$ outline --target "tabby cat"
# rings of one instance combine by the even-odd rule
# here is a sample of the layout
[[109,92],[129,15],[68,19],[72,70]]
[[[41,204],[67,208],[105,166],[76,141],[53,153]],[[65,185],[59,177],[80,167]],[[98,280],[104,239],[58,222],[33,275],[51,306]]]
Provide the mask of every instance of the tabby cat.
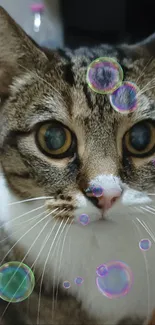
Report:
[[[32,267],[36,279],[34,291],[29,298],[20,303],[8,303],[0,300],[0,314],[1,324],[10,325],[46,324],[63,325],[67,324],[92,325],[140,325],[155,324],[155,319],[151,317],[155,304],[155,241],[154,237],[155,221],[154,191],[155,187],[155,166],[154,162],[155,140],[155,36],[151,37],[139,44],[130,46],[125,45],[117,46],[100,45],[95,48],[83,48],[72,51],[67,50],[53,51],[40,49],[24,32],[2,8],[0,8],[0,158],[1,165],[0,184],[0,216],[1,220],[0,251],[1,264],[10,261],[21,261]],[[87,68],[91,61],[102,56],[111,57],[117,59],[124,71],[124,80],[135,82],[140,89],[138,107],[136,111],[127,115],[114,111],[107,97],[93,92],[86,83]],[[113,260],[128,264],[133,273],[132,286],[127,294],[116,299],[108,299],[96,286],[96,266]],[[88,194],[86,189],[92,186],[101,186],[104,190],[102,198],[97,198]],[[153,243],[151,247],[146,253],[139,249],[139,241],[145,237]],[[81,214],[89,215],[90,221],[86,227],[78,222]],[[79,275],[84,281],[80,287],[74,281]],[[64,289],[64,281],[69,281],[70,285],[68,289]]]

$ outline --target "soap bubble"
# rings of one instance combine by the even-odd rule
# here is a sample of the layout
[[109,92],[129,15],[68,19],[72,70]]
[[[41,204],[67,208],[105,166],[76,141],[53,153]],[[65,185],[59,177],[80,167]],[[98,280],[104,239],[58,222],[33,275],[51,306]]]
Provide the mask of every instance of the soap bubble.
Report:
[[86,214],[81,214],[83,215],[80,215],[79,219],[79,223],[83,225],[83,226],[87,225],[90,221],[90,217]]
[[76,285],[77,284],[79,287],[84,281],[85,280],[81,277],[76,277],[74,281]]
[[148,239],[142,239],[139,243],[139,248],[144,251],[146,251],[150,249],[151,247],[151,241]]
[[92,188],[92,192],[95,197],[101,197],[102,196],[104,191],[102,187],[100,186],[95,186]]
[[90,88],[94,91],[101,94],[109,94],[113,92],[115,90],[122,84],[123,78],[123,71],[121,67],[118,62],[114,59],[107,57],[100,57],[93,61],[89,66],[87,71],[86,80]]
[[126,114],[133,112],[137,107],[138,102],[138,98],[137,94],[139,90],[135,84],[127,81],[125,82],[109,96],[110,102],[112,106],[116,111],[121,113]]
[[96,274],[100,277],[102,277],[106,275],[108,271],[108,267],[104,264],[99,265],[96,269]]
[[131,288],[133,283],[133,275],[131,270],[129,266],[126,264],[122,262],[118,261],[113,261],[106,263],[106,264],[108,272],[102,277],[100,276],[96,277],[96,283],[99,290],[103,295],[111,299],[116,298],[118,298],[127,294]]
[[26,265],[22,263],[15,261],[4,264],[0,268],[0,298],[8,302],[17,303],[15,302],[20,302],[28,298],[34,289],[35,281],[34,275],[31,269]]
[[65,281],[63,282],[63,286],[65,289],[69,289],[71,286],[71,285],[69,281]]

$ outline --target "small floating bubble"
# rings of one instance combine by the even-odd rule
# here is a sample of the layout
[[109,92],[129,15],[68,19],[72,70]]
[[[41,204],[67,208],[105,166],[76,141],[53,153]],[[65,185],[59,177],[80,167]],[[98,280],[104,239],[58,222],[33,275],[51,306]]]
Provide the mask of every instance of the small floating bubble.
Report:
[[139,248],[144,251],[146,251],[150,249],[151,247],[151,241],[148,239],[142,239],[139,243]]
[[74,281],[76,285],[77,284],[79,287],[84,281],[85,280],[81,277],[76,277]]
[[110,102],[113,108],[118,112],[125,114],[131,113],[137,109],[138,102],[138,98],[137,94],[139,90],[137,86],[134,83],[126,81],[127,82],[125,82],[109,96]]
[[109,94],[113,92],[115,90],[122,84],[123,76],[123,71],[121,67],[117,61],[115,59],[107,57],[100,57],[93,61],[89,66],[87,71],[86,80],[90,88],[94,91],[101,94]]
[[15,302],[20,302],[28,298],[31,294],[34,288],[35,282],[35,280],[34,275],[32,271],[26,264],[15,261],[11,262],[9,262],[5,264],[0,267],[0,298],[8,302],[17,303]]
[[69,281],[65,281],[63,282],[63,286],[65,289],[69,289],[71,286],[71,285]]
[[80,215],[79,219],[79,223],[83,225],[83,226],[87,225],[90,221],[90,217],[86,214],[81,214],[83,215]]
[[92,188],[92,192],[95,197],[101,197],[102,196],[104,191],[102,187],[100,186],[95,186]]

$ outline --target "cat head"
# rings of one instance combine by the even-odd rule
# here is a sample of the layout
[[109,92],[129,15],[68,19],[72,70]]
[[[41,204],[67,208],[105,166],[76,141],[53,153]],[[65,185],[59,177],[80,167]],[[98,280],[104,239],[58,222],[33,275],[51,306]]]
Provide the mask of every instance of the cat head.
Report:
[[[73,51],[50,51],[39,48],[1,7],[0,12],[0,141],[0,158],[4,174],[10,187],[16,194],[25,199],[33,197],[47,197],[46,205],[51,209],[55,208],[59,217],[66,219],[78,218],[81,213],[90,214],[92,220],[100,219],[108,208],[112,208],[113,202],[118,201],[122,204],[145,204],[152,201],[155,185],[155,165],[153,161],[155,146],[155,89],[154,85],[155,61],[155,36],[150,37],[144,42],[131,46],[123,45],[115,47],[104,45],[92,49],[84,48]],[[106,56],[116,58],[124,70],[124,79],[136,83],[140,90],[139,105],[136,111],[127,115],[115,112],[106,96],[93,92],[86,83],[86,72],[91,61],[102,56]],[[95,197],[86,190],[92,186],[104,188],[102,198]]]

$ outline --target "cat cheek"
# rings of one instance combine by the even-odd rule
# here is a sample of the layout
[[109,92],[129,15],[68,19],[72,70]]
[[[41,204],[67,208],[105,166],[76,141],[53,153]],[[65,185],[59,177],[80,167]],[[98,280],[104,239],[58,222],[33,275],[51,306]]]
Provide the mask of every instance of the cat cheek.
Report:
[[128,206],[133,206],[143,204],[147,204],[152,202],[152,199],[146,194],[142,192],[137,191],[132,189],[127,189],[124,193],[122,197],[122,201],[123,205]]

